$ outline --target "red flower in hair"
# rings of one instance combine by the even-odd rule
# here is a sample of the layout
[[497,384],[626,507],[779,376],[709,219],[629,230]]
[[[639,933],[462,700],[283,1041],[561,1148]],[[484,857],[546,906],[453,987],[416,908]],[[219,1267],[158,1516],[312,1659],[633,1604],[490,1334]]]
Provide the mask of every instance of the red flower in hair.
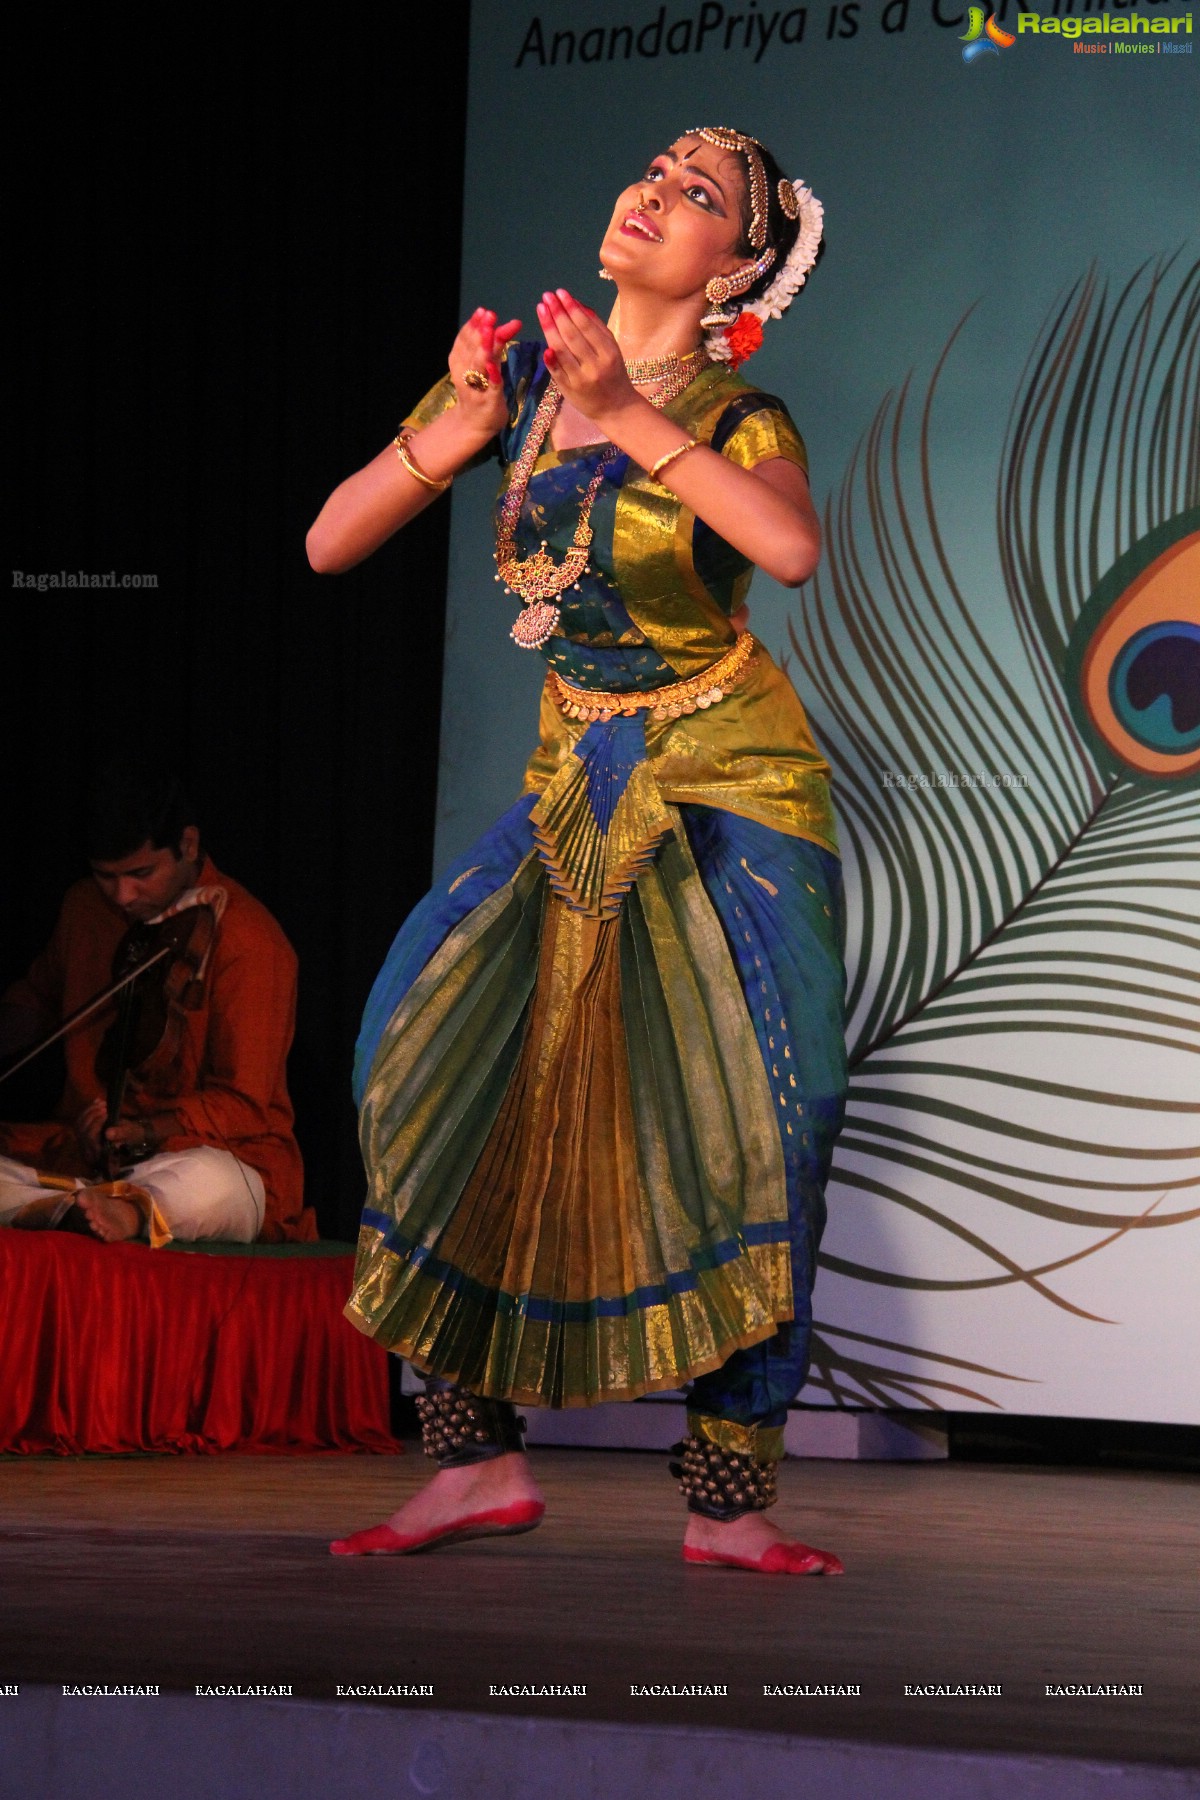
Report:
[[743,308],[734,323],[727,327],[722,334],[730,349],[730,367],[735,370],[761,347],[763,336],[762,322],[755,312]]

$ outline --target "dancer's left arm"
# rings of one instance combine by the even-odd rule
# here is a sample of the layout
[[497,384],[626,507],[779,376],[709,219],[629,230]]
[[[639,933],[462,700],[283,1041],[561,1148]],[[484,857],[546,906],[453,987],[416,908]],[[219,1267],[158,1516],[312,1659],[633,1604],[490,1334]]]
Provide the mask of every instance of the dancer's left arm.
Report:
[[[697,517],[782,585],[798,586],[814,572],[820,556],[820,529],[804,471],[785,458],[772,458],[747,471],[706,446],[698,446],[665,467],[660,478]],[[629,380],[619,345],[599,316],[560,289],[539,304],[539,316],[548,344],[547,363],[567,399],[645,470],[688,440],[688,434],[638,393]]]

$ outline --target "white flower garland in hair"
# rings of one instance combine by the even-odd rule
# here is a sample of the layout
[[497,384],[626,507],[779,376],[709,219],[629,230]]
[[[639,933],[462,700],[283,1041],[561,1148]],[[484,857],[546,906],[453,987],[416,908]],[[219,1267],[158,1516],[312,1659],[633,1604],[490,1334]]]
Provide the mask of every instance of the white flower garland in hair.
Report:
[[781,317],[795,295],[804,284],[817,256],[823,233],[824,206],[801,180],[792,183],[799,209],[800,227],[796,242],[783,266],[762,296],[750,302],[748,309],[754,311],[764,323],[769,319]]
[[[772,319],[780,318],[804,283],[816,259],[823,234],[824,207],[803,181],[792,182],[799,211],[799,232],[791,252],[764,293],[740,310],[753,314],[763,324]],[[705,343],[710,358],[717,361],[730,361],[733,353],[725,335],[730,326],[720,325],[706,332]]]

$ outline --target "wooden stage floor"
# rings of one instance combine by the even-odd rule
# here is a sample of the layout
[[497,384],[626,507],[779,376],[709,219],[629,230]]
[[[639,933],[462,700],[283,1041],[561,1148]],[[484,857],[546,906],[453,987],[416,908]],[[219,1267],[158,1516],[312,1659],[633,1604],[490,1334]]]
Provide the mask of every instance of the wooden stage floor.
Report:
[[[0,1683],[151,1683],[186,1692],[198,1683],[291,1685],[296,1696],[334,1700],[338,1684],[432,1684],[434,1708],[788,1732],[823,1737],[1168,1764],[1200,1765],[1200,1516],[1194,1482],[1184,1475],[963,1464],[788,1464],[777,1518],[845,1559],[845,1579],[785,1579],[683,1567],[677,1551],[683,1510],[657,1456],[546,1449],[536,1459],[551,1509],[535,1534],[403,1559],[332,1560],[327,1539],[382,1517],[425,1476],[422,1457],[0,1459]],[[693,1699],[634,1697],[631,1684],[722,1684],[729,1696]],[[587,1684],[586,1697],[506,1698],[488,1693],[498,1684]],[[1141,1685],[1141,1697],[1046,1697],[1046,1683]],[[906,1696],[905,1684],[1001,1685],[999,1698]],[[858,1697],[766,1697],[764,1684],[858,1685]]]

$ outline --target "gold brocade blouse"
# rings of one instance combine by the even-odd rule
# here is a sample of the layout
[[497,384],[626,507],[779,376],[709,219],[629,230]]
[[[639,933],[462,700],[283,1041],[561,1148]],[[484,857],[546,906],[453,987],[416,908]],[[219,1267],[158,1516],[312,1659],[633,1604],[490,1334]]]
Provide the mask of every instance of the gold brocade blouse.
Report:
[[[541,651],[552,669],[575,686],[642,692],[696,675],[720,659],[737,639],[730,617],[743,604],[754,566],[627,456],[611,462],[592,511],[591,574],[562,598],[559,633]],[[827,764],[814,741],[803,706],[790,682],[760,643],[738,683],[720,703],[673,720],[646,719],[646,752],[663,802],[718,807],[838,851]],[[708,366],[663,412],[691,436],[748,469],[780,456],[807,470],[805,447],[783,403],[719,364]],[[554,451],[546,444],[534,468],[517,530],[518,549],[528,555],[542,539],[560,557],[571,543],[584,494],[607,443]],[[511,345],[503,373],[511,412],[496,446],[504,473],[496,504],[500,504],[547,379],[536,344]],[[543,794],[587,730],[587,722],[564,716],[547,682],[541,702],[539,743],[527,766],[523,792]],[[403,423],[417,431],[457,402],[448,375],[431,390]]]

